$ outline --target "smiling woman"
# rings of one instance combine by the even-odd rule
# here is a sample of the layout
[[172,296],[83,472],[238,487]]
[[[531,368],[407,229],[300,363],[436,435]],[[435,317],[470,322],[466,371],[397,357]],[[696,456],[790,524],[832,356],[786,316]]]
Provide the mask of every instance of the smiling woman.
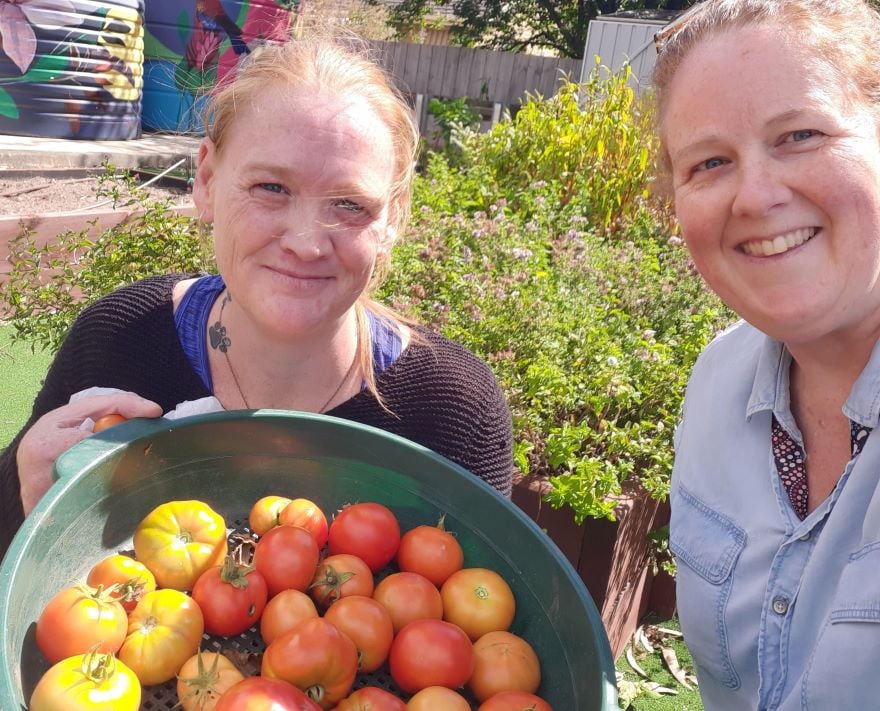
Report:
[[671,502],[670,545],[678,561],[677,596],[684,636],[693,655],[706,709],[868,708],[876,706],[880,685],[873,658],[880,638],[880,446],[871,434],[880,422],[880,117],[880,17],[864,0],[706,0],[663,42],[656,67],[661,136],[677,215],[685,241],[705,281],[745,320],[718,337],[700,357],[689,383],[682,424],[677,433]]
[[[385,429],[443,454],[509,496],[513,468],[511,414],[490,368],[463,347],[425,329],[372,299],[393,245],[406,227],[418,134],[411,110],[379,67],[348,41],[315,39],[262,47],[249,56],[231,79],[212,96],[192,195],[201,219],[212,227],[219,275],[162,275],[127,286],[91,305],[77,319],[50,370],[29,422],[0,459],[1,553],[21,521],[48,488],[53,462],[62,451],[89,434],[81,429],[82,421],[113,413],[127,417],[156,417],[183,402],[204,398],[224,409],[272,408],[327,413]],[[123,391],[70,401],[71,396],[96,385]]]

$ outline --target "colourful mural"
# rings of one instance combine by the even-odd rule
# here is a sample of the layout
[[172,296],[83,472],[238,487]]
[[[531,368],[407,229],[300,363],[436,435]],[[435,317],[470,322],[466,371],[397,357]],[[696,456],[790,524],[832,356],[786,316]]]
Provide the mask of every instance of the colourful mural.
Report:
[[12,135],[91,139],[130,139],[140,135],[141,90],[143,77],[143,0],[123,0],[102,3],[91,0],[0,0],[0,133]]
[[146,27],[142,120],[144,128],[195,133],[204,133],[202,114],[206,95],[236,64],[239,59],[261,41],[281,41],[289,36],[291,21],[300,0],[151,0],[147,4],[145,21]]

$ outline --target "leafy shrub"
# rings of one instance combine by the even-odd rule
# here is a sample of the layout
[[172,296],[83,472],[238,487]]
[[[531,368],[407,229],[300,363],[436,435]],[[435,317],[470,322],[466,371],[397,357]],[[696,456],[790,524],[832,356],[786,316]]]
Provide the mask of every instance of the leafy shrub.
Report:
[[212,271],[213,259],[195,220],[175,213],[170,209],[170,201],[150,199],[128,174],[115,172],[111,165],[104,175],[97,196],[113,200],[114,205],[136,211],[134,215],[115,226],[102,230],[96,238],[89,237],[90,228],[62,233],[55,241],[45,245],[37,245],[33,232],[25,229],[9,243],[10,272],[6,283],[0,286],[0,297],[9,307],[6,319],[13,327],[13,339],[28,341],[35,347],[57,351],[76,316],[86,304],[119,287],[150,275],[179,271],[188,272]]

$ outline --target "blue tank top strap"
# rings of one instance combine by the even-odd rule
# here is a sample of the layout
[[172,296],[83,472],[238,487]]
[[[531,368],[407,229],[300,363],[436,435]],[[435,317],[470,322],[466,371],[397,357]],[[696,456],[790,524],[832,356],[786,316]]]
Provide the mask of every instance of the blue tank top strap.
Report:
[[207,275],[196,280],[183,296],[174,314],[175,327],[182,347],[190,363],[209,391],[213,393],[213,386],[208,359],[206,340],[207,324],[212,306],[226,286],[219,275]]
[[373,346],[374,371],[377,376],[393,364],[400,356],[402,349],[402,341],[398,332],[386,319],[367,311],[368,320],[370,324]]

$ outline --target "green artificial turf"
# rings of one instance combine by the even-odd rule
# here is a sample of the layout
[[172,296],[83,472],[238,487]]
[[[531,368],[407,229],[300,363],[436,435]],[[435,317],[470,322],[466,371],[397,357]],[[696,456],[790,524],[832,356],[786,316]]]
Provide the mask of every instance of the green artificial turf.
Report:
[[[648,680],[678,691],[678,695],[663,695],[655,698],[645,695],[637,697],[628,708],[632,711],[702,711],[703,706],[696,688],[689,690],[680,685],[667,669],[659,650],[650,655],[641,651],[635,655],[637,663],[648,675]],[[680,667],[690,674],[694,674],[693,663],[682,638],[668,638],[667,644],[675,651]],[[618,673],[623,673],[623,678],[629,681],[638,681],[642,678],[628,664],[625,653],[617,661],[616,666]],[[665,628],[679,630],[678,620],[674,618],[669,620],[647,619],[645,623]]]
[[39,350],[32,352],[30,345],[26,343],[11,344],[12,327],[0,325],[0,451],[6,447],[25,422],[30,414],[34,398],[45,375],[52,358],[51,354]]

